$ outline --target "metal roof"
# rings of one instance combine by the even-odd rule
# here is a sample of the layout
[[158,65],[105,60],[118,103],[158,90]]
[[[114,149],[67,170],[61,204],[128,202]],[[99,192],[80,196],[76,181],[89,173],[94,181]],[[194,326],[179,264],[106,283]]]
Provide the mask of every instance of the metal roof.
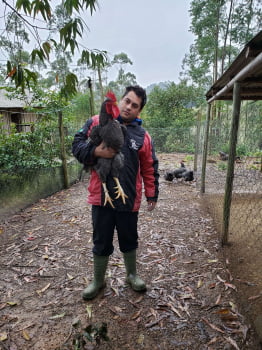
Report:
[[7,108],[22,108],[26,107],[26,102],[23,100],[17,99],[19,98],[14,98],[10,99],[7,95],[7,91],[4,89],[0,89],[0,108],[1,110]]
[[262,100],[262,31],[261,31],[247,43],[244,48],[220,78],[214,83],[206,94],[206,98],[210,103],[214,100],[233,100],[233,86],[236,81],[241,83],[241,100]]

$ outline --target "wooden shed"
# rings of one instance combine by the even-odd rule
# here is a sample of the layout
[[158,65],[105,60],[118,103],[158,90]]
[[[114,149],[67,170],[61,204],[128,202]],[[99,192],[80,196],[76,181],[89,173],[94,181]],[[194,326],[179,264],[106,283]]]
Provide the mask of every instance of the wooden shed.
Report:
[[11,128],[11,124],[13,124],[18,132],[30,132],[32,127],[33,123],[37,121],[38,115],[33,112],[28,112],[26,109],[27,105],[26,102],[17,98],[13,99],[9,98],[6,90],[0,88],[0,124],[2,128],[8,132],[10,132]]

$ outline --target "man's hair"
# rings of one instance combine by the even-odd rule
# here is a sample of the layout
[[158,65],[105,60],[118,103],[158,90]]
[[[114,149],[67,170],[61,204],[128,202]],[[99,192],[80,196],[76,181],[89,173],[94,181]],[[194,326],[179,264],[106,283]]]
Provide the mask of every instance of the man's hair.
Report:
[[131,91],[133,91],[140,99],[141,97],[141,111],[145,105],[147,101],[147,97],[145,89],[138,85],[133,85],[135,86],[127,86],[125,91],[122,97],[123,98]]

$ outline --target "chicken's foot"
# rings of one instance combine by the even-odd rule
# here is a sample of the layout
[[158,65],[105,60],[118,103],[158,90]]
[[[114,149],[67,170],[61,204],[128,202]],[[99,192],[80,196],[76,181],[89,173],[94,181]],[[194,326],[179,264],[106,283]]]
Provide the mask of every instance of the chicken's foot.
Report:
[[112,208],[115,208],[112,202],[112,200],[109,194],[108,190],[106,186],[106,183],[102,183],[102,184],[104,191],[105,197],[104,206],[105,206],[107,202],[111,205]]
[[129,197],[125,194],[123,189],[117,177],[115,177],[113,178],[116,184],[116,187],[113,187],[117,190],[115,192],[117,196],[116,197],[115,199],[117,199],[121,197],[122,199],[122,201],[125,205],[126,203],[126,198],[127,198]]

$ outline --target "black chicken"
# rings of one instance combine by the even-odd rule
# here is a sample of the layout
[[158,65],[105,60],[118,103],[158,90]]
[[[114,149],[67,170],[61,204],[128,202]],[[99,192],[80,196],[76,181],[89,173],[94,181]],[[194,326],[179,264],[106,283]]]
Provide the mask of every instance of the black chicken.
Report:
[[181,162],[180,164],[180,168],[175,169],[173,172],[174,178],[180,178],[184,177],[181,175],[188,170],[186,168],[184,162]]
[[105,195],[104,206],[108,202],[114,209],[113,200],[110,196],[106,185],[107,177],[112,176],[116,184],[115,191],[116,195],[116,199],[121,198],[125,205],[127,196],[124,192],[118,179],[120,170],[124,165],[124,156],[120,151],[124,142],[125,130],[125,126],[119,123],[116,119],[120,114],[115,95],[111,92],[107,92],[106,99],[102,104],[99,119],[99,124],[93,128],[90,134],[90,139],[98,146],[102,141],[106,147],[112,148],[118,153],[112,158],[108,159],[99,157],[94,167],[102,183]]
[[166,181],[173,181],[176,177],[176,179],[180,179],[181,178],[185,180],[183,181],[193,181],[194,179],[194,175],[193,171],[187,169],[185,166],[184,162],[181,162],[180,164],[181,166],[173,171],[169,171],[165,173],[164,177]]
[[221,160],[225,161],[228,160],[228,154],[227,154],[224,152],[223,151],[219,151],[219,155]]

